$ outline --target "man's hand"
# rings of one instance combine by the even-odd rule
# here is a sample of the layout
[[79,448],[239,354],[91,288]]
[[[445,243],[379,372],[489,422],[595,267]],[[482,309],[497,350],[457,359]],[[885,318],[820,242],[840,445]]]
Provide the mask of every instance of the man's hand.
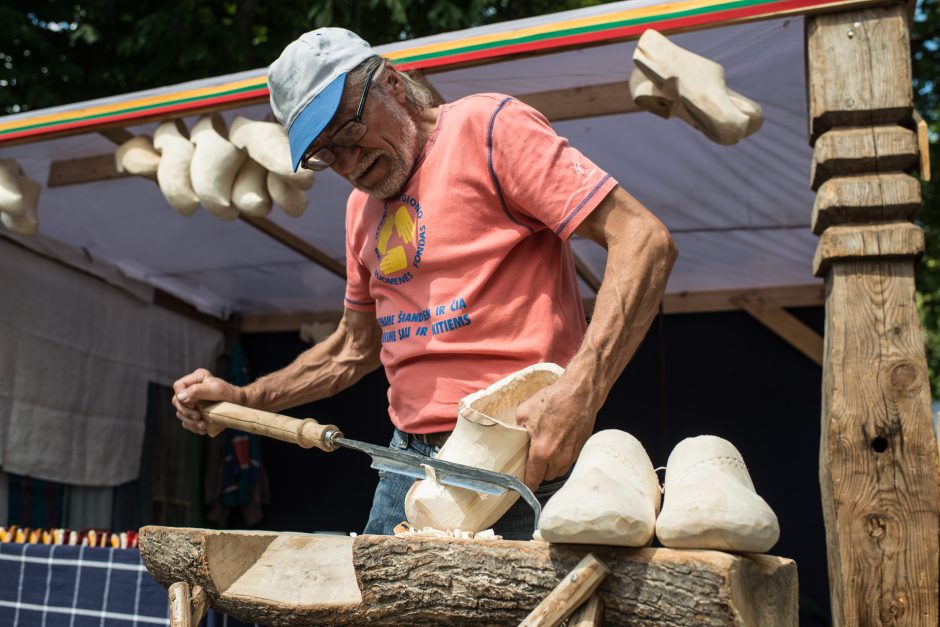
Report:
[[564,474],[575,462],[584,444],[592,432],[595,420],[595,414],[579,393],[562,378],[537,393],[520,405],[517,411],[517,423],[528,430],[530,437],[529,451],[524,481],[534,492],[542,481],[554,479]]
[[242,389],[214,376],[207,369],[197,369],[196,371],[177,380],[173,385],[174,393],[172,403],[177,410],[177,416],[181,421],[183,428],[197,434],[206,434],[206,424],[202,417],[197,405],[198,401],[226,401],[245,405],[244,399],[245,395]]

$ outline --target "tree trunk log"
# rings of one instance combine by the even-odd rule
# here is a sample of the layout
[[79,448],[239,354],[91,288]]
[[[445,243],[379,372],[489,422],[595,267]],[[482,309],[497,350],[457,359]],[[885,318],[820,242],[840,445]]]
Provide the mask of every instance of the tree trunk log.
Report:
[[604,625],[797,625],[797,572],[793,560],[761,555],[735,555],[714,551],[689,551],[547,544],[540,542],[490,541],[374,536],[350,537],[239,531],[235,532],[145,526],[140,535],[141,554],[151,574],[165,587],[182,580],[204,588],[214,608],[243,620],[273,625],[410,624],[517,625],[590,551],[612,571],[596,592],[604,603]]

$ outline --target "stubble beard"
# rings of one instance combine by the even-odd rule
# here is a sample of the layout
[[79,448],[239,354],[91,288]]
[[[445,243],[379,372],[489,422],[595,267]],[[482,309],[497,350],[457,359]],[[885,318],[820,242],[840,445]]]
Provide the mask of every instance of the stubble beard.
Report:
[[[415,122],[403,107],[397,106],[387,108],[401,130],[400,138],[392,152],[380,149],[375,149],[361,156],[353,173],[348,177],[353,186],[371,196],[381,199],[389,199],[399,195],[410,177],[417,156],[418,142],[418,129]],[[386,176],[370,186],[363,183],[358,179],[382,156],[388,165]]]

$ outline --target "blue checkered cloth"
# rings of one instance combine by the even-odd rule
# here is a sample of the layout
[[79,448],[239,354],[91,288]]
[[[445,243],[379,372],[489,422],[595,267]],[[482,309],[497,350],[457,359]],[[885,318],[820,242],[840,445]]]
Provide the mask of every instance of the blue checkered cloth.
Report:
[[[145,568],[136,549],[110,549],[67,546],[2,543],[0,547],[0,625],[18,627],[124,627],[152,625],[169,625],[167,591],[155,581]],[[211,610],[205,620],[206,627],[239,627],[247,624]]]

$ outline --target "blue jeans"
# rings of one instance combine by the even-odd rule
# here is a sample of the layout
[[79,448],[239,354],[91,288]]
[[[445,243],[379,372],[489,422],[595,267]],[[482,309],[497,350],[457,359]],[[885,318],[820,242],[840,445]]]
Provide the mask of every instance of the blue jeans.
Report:
[[[401,474],[379,471],[379,482],[375,492],[373,503],[364,534],[392,535],[394,527],[406,520],[404,509],[405,496],[415,479]],[[534,529],[534,511],[521,497],[493,526],[494,532],[508,540],[531,540]],[[406,433],[396,430],[389,448],[406,450],[430,457],[438,455],[439,447],[432,446],[416,439]],[[542,483],[534,494],[542,505],[561,488],[567,478],[567,474],[557,479]]]

